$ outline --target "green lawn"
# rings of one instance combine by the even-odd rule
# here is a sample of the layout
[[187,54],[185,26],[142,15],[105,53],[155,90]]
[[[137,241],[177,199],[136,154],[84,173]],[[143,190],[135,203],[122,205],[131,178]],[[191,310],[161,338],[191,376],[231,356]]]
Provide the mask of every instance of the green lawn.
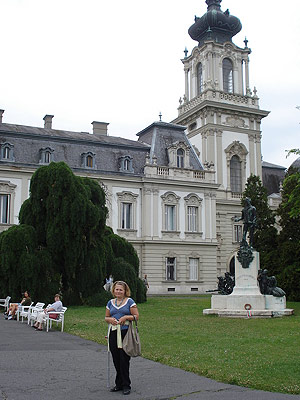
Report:
[[[295,309],[295,315],[290,317],[263,319],[239,319],[221,318],[214,316],[203,316],[202,312],[203,308],[210,308],[210,299],[206,297],[157,297],[149,298],[147,302],[139,305],[140,319],[139,325],[142,344],[143,357],[224,382],[262,390],[295,394],[300,394],[300,303],[289,303],[287,307]],[[105,336],[107,332],[107,325],[104,321],[105,307],[70,307],[66,314],[65,331],[102,344],[106,344]]]

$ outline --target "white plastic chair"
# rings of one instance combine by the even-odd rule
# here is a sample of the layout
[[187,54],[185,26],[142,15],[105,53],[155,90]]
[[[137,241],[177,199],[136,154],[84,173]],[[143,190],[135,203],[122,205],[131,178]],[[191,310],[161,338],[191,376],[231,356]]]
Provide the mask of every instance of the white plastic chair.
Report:
[[21,316],[22,318],[22,322],[23,324],[23,319],[25,318],[29,319],[28,318],[29,313],[30,315],[31,309],[34,303],[32,302],[30,306],[27,306],[19,305],[16,313],[17,315],[17,319],[19,322],[20,318]]
[[11,298],[12,297],[8,296],[4,299],[0,299],[0,306],[3,307],[4,307],[4,311],[7,311],[9,307],[9,303]]
[[[52,322],[56,322],[58,326],[58,323],[61,323],[61,332],[63,332],[64,324],[64,315],[67,310],[67,307],[63,307],[61,312],[49,311],[51,312],[47,313],[45,318],[46,320],[46,327],[47,333],[49,330],[49,325],[51,330],[52,327]],[[54,315],[52,314],[58,315],[58,318],[51,318],[50,315]]]
[[44,308],[45,303],[37,302],[36,305],[31,307],[30,309],[30,313],[28,313],[28,326],[29,324],[33,325],[33,324],[36,320],[38,313],[43,311],[43,306]]

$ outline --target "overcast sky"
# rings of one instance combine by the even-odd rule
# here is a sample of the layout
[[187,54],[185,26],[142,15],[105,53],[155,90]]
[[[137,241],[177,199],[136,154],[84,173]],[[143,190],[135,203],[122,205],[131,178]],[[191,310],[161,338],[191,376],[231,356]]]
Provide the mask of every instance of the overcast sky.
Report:
[[[169,122],[177,117],[178,99],[184,92],[183,51],[186,46],[190,52],[197,43],[189,37],[187,30],[194,22],[194,15],[203,16],[207,7],[203,0],[0,0],[1,23],[0,28],[1,43],[0,58],[0,108],[5,110],[3,122],[43,127],[44,114],[54,114],[53,128],[78,131],[91,132],[91,121],[109,122],[109,135],[136,140],[136,133],[158,119],[160,111],[164,122]],[[222,10],[229,8],[231,14],[240,18],[244,29],[232,39],[235,44],[243,48],[245,35],[252,50],[250,57],[250,85],[257,88],[261,108],[272,112],[262,123],[262,144],[263,160],[288,167],[296,157],[286,159],[285,149],[299,147],[300,111],[295,107],[300,105],[300,0],[222,0]]]

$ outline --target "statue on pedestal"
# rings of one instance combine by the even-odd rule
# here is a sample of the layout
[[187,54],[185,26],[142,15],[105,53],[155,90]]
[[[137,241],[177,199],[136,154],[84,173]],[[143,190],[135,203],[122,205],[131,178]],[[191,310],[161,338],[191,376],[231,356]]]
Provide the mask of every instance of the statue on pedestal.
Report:
[[265,269],[263,270],[259,270],[257,279],[258,281],[261,294],[268,295],[272,295],[276,297],[281,297],[285,296],[285,293],[281,288],[277,287],[277,281],[275,277],[276,276],[267,277],[268,271],[269,270]]
[[[243,236],[237,255],[238,260],[241,264],[243,268],[248,268],[253,259],[253,245],[254,233],[256,225],[256,209],[251,203],[251,199],[247,197],[245,200],[245,206],[242,211],[242,217],[235,217],[234,220],[236,222],[243,220],[244,221],[243,226]],[[247,239],[247,234],[249,231],[249,245]]]

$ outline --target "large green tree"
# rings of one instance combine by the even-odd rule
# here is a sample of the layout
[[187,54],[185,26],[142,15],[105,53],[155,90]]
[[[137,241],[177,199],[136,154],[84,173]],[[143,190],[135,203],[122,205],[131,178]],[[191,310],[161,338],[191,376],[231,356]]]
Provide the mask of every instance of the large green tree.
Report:
[[1,292],[17,294],[22,289],[30,291],[41,299],[49,300],[54,292],[61,291],[67,304],[98,303],[106,297],[103,287],[104,279],[111,272],[117,258],[121,259],[128,274],[122,274],[123,281],[130,278],[132,282],[133,294],[137,297],[138,277],[138,258],[131,244],[114,234],[105,224],[107,213],[104,191],[95,180],[75,176],[69,167],[63,161],[39,168],[32,176],[30,188],[30,196],[22,205],[19,216],[20,225],[12,228],[0,235],[0,277],[4,277],[0,287]]
[[298,171],[290,169],[283,183],[282,198],[282,202],[278,210],[278,214],[280,218],[280,222],[281,230],[279,235],[278,248],[278,268],[279,272],[278,281],[287,294],[289,299],[299,301],[300,299],[300,200],[300,174]]

